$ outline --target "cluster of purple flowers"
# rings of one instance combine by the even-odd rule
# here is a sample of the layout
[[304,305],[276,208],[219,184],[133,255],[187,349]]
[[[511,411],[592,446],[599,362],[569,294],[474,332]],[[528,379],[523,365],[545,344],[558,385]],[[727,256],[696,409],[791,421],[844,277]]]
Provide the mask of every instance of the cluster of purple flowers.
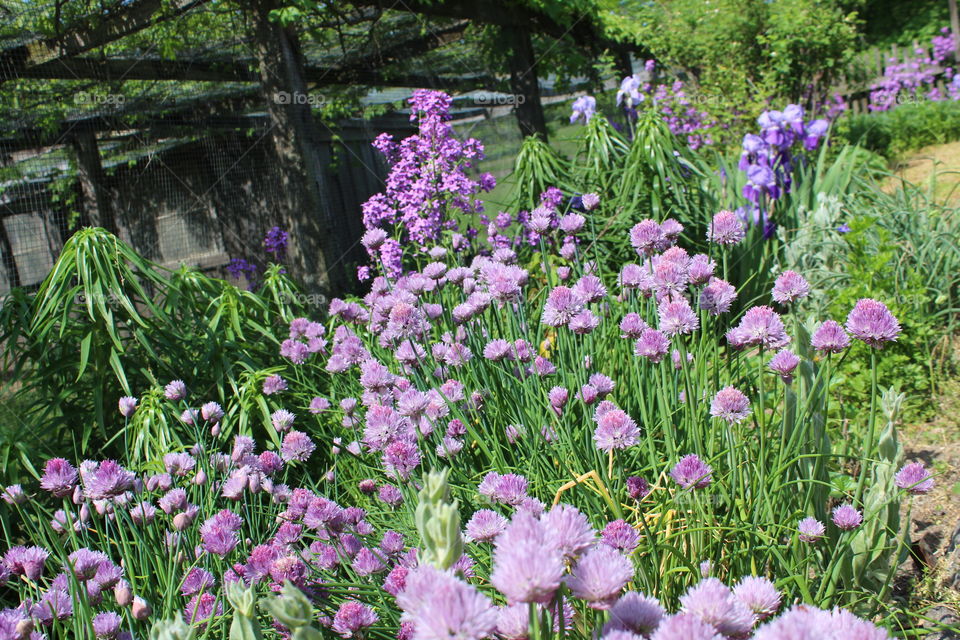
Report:
[[288,233],[278,226],[273,226],[267,233],[263,241],[263,245],[266,252],[272,255],[275,260],[279,261],[283,261],[286,253],[288,242]]
[[812,151],[818,147],[829,126],[828,121],[823,119],[805,120],[805,111],[800,105],[790,104],[782,111],[772,110],[763,112],[757,120],[760,130],[760,134],[746,134],[743,141],[741,158],[738,167],[747,174],[747,182],[743,188],[743,196],[754,206],[765,212],[765,202],[777,199],[790,191],[794,166],[801,158],[796,149],[799,144],[805,151]]
[[[954,37],[948,28],[944,27],[939,35],[932,38],[932,53],[923,47],[916,47],[910,56],[905,56],[902,60],[891,56],[887,61],[882,78],[871,86],[869,108],[873,111],[886,111],[906,102],[925,99],[935,101],[947,99],[955,100],[960,99],[960,91],[955,81],[956,75],[952,67],[942,68],[954,51]],[[941,71],[949,83],[946,97],[935,85]]]
[[289,324],[289,337],[280,344],[280,355],[294,364],[302,364],[315,353],[326,354],[327,341],[324,337],[326,330],[323,324],[304,318],[296,318]]
[[[698,108],[687,94],[683,80],[676,79],[670,83],[653,81],[656,70],[655,60],[647,60],[644,65],[646,76],[651,80],[646,80],[639,74],[628,76],[622,80],[616,97],[617,105],[623,108],[629,120],[636,120],[640,105],[645,104],[658,113],[673,134],[684,139],[690,149],[695,150],[714,143],[710,131],[719,125],[706,111]],[[576,98],[573,103],[570,123],[580,120],[585,124],[597,114],[596,101],[594,97],[586,95]]]
[[818,637],[888,639],[887,632],[843,610],[824,611],[808,606],[796,606],[778,618],[783,595],[767,577],[745,576],[731,588],[710,576],[691,586],[680,599],[680,608],[670,615],[657,598],[627,589],[637,571],[629,554],[637,547],[639,533],[624,520],[611,521],[598,533],[583,514],[570,505],[560,504],[539,514],[519,507],[510,520],[486,509],[477,512],[467,525],[467,540],[493,545],[493,565],[489,581],[507,602],[498,607],[456,568],[445,571],[429,565],[398,567],[387,591],[395,595],[404,623],[398,638],[454,637],[477,640],[495,635],[507,639],[527,638],[530,611],[550,612],[554,628],[576,629],[575,613],[571,599],[607,613],[607,621],[597,635],[606,640],[629,640],[644,637],[654,640],[713,640],[751,637],[772,640],[815,636],[804,635],[804,624],[816,626]]
[[[384,156],[391,167],[386,182],[386,190],[371,197],[362,207],[364,224],[368,231],[364,238],[364,244],[373,262],[380,265],[386,275],[394,279],[403,273],[403,246],[409,244],[422,249],[437,242],[445,228],[454,231],[453,246],[464,249],[469,241],[459,230],[454,213],[467,214],[482,212],[482,204],[474,197],[480,190],[489,191],[496,185],[491,174],[484,174],[477,180],[470,179],[466,172],[477,161],[483,158],[483,146],[478,140],[471,138],[461,142],[456,138],[449,122],[452,99],[442,91],[416,90],[410,99],[411,111],[410,120],[418,122],[418,133],[396,143],[389,134],[380,134],[373,144]],[[360,275],[366,276],[370,269],[364,269]]]

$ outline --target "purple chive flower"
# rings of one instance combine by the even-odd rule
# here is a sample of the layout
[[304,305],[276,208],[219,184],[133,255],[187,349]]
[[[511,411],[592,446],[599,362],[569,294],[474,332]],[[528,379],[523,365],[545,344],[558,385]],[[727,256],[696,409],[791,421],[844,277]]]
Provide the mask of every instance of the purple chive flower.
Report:
[[724,640],[724,637],[720,635],[712,625],[705,622],[695,615],[688,613],[679,613],[663,619],[650,637],[650,640]]
[[38,580],[43,572],[46,560],[49,556],[48,552],[40,547],[36,546],[27,547],[23,546],[14,546],[7,550],[3,558],[3,562],[7,569],[15,575],[22,576],[34,582]]
[[570,319],[567,327],[574,333],[580,335],[585,335],[590,333],[599,326],[600,318],[590,310],[585,309]]
[[670,347],[670,343],[669,338],[660,331],[653,329],[646,329],[636,341],[634,345],[634,354],[639,357],[644,357],[653,363],[658,363],[669,353]]
[[824,524],[815,518],[811,517],[801,519],[798,525],[799,539],[804,542],[811,543],[815,542],[823,538],[826,530]]
[[289,431],[292,427],[296,417],[293,413],[285,409],[280,409],[271,414],[271,421],[274,428],[277,432],[282,433]]
[[[646,637],[650,635],[658,626],[665,615],[665,610],[657,599],[631,590],[619,598],[609,611],[610,621],[604,628],[604,632],[616,630],[626,631]],[[602,636],[605,640],[608,635]]]
[[637,339],[642,335],[643,331],[649,328],[646,322],[642,319],[640,315],[634,312],[630,312],[624,316],[620,323],[621,337],[633,339]]
[[306,462],[316,448],[316,446],[306,433],[294,430],[287,433],[282,442],[280,452],[281,456],[285,462],[299,461],[300,462]]
[[548,393],[548,399],[552,408],[559,414],[560,410],[566,405],[569,397],[569,392],[566,388],[555,386]]
[[811,345],[815,350],[826,353],[838,353],[850,346],[850,337],[838,323],[832,320],[827,320],[820,325],[815,331],[811,338]]
[[843,530],[851,530],[860,526],[863,521],[862,513],[850,504],[845,503],[834,508],[832,514],[832,521],[837,527]]
[[509,505],[519,505],[527,496],[527,492],[528,482],[526,478],[517,474],[509,473],[498,476],[491,497],[494,501]]
[[483,355],[485,359],[497,362],[504,360],[512,359],[513,345],[505,339],[494,339],[486,344],[483,351]]
[[558,504],[540,517],[541,525],[545,527],[550,544],[561,551],[565,557],[571,559],[577,557],[580,553],[594,544],[596,539],[596,532],[590,524],[586,516],[573,506],[564,504]]
[[749,399],[742,392],[731,386],[728,386],[718,391],[711,402],[710,411],[710,415],[724,420],[729,424],[739,423],[746,419],[750,414],[750,406]]
[[383,533],[381,540],[380,551],[388,555],[396,555],[403,551],[405,542],[403,535],[395,531],[389,530]]
[[229,510],[223,510],[206,520],[200,528],[201,542],[202,548],[210,553],[223,557],[230,553],[236,547],[239,542],[238,532],[242,522],[241,518]]
[[585,193],[581,198],[581,200],[584,210],[590,211],[596,208],[600,203],[600,197],[595,193]]
[[708,256],[704,254],[697,254],[690,260],[689,271],[689,275],[690,279],[693,284],[702,284],[706,283],[713,277],[716,266],[715,262]]
[[465,539],[469,542],[487,542],[495,540],[497,536],[506,529],[508,522],[506,518],[499,514],[489,509],[482,509],[475,512],[466,525],[464,535]]
[[151,524],[155,518],[157,510],[151,503],[144,501],[129,509],[129,513],[131,518],[135,525],[141,526],[145,524]]
[[589,550],[576,564],[566,579],[566,583],[573,596],[584,600],[591,608],[604,610],[610,608],[619,596],[623,588],[634,576],[634,567],[631,561],[612,547],[604,545],[599,545]]
[[775,354],[768,363],[768,367],[773,371],[779,375],[786,384],[790,384],[794,378],[793,373],[800,362],[800,358],[789,350],[784,349]]
[[460,640],[480,640],[492,635],[497,623],[497,610],[488,598],[472,586],[458,579],[450,573],[440,571],[429,565],[422,565],[407,574],[405,589],[397,595],[397,603],[404,613],[404,621],[412,623],[416,638],[456,638]]
[[581,231],[586,222],[586,218],[580,214],[574,213],[568,213],[559,220],[559,229],[564,233],[574,235]]
[[693,488],[698,489],[708,486],[712,480],[712,468],[699,457],[695,454],[690,454],[683,457],[670,471],[670,475],[682,488],[687,489]]
[[895,483],[897,487],[903,489],[912,494],[925,494],[930,492],[934,486],[934,481],[929,472],[922,463],[909,463],[902,467],[895,476]]
[[84,582],[94,577],[102,563],[109,562],[109,558],[103,553],[85,548],[81,548],[73,552],[69,555],[67,564],[78,581]]
[[604,299],[607,295],[607,289],[596,275],[588,274],[580,278],[572,288],[573,293],[579,298],[587,303],[598,302]]
[[224,414],[223,410],[217,402],[212,401],[203,404],[200,410],[200,415],[203,420],[209,422],[218,422],[223,418]]
[[374,228],[366,231],[361,238],[361,242],[365,248],[371,251],[379,250],[381,248],[388,238],[387,232],[379,228]]
[[183,578],[180,589],[183,596],[190,596],[208,590],[212,591],[216,584],[216,580],[210,572],[200,567],[194,567]]
[[118,404],[120,413],[126,418],[130,418],[136,410],[138,399],[131,396],[125,396],[120,398]]
[[754,635],[754,640],[782,640],[786,638],[825,638],[840,640],[854,639],[859,640],[888,640],[890,636],[886,630],[879,628],[867,621],[858,618],[845,609],[836,608],[831,611],[820,610],[808,605],[796,605],[784,614],[760,627]]
[[649,495],[651,489],[648,482],[643,478],[636,476],[631,476],[626,479],[626,484],[630,497],[635,500],[640,500]]
[[498,536],[493,557],[493,570],[490,576],[490,583],[508,598],[509,603],[524,602],[549,603],[560,585],[565,568],[561,551],[551,544],[549,534],[545,526],[532,515],[524,511],[518,511],[506,529]]
[[330,401],[322,397],[315,397],[311,400],[308,411],[312,414],[318,414],[328,410],[331,406]]
[[658,305],[659,329],[668,336],[681,335],[691,333],[699,327],[699,318],[684,297],[672,300],[665,300]]
[[712,276],[700,294],[699,301],[699,307],[704,310],[708,311],[711,315],[718,315],[728,312],[737,295],[735,287],[724,280]]
[[9,504],[14,505],[18,505],[26,503],[29,499],[29,496],[23,491],[22,486],[18,484],[10,485],[3,488],[2,495],[3,500]]
[[187,394],[187,389],[184,381],[178,379],[172,381],[165,386],[164,393],[167,400],[174,401],[179,401],[184,399]]
[[734,596],[754,613],[758,621],[762,621],[774,615],[779,609],[781,602],[781,594],[770,580],[763,577],[745,576],[733,589]]
[[745,238],[746,232],[746,228],[744,224],[733,211],[723,210],[714,215],[707,232],[707,240],[722,245],[732,245],[737,244]]
[[760,346],[766,349],[779,349],[788,345],[792,339],[786,332],[781,316],[768,306],[756,306],[747,310],[737,326],[727,332],[726,337],[731,346],[739,349],[749,346]]
[[384,467],[389,477],[405,480],[409,478],[410,474],[420,463],[420,456],[418,448],[415,444],[402,440],[396,440],[388,445],[384,450],[383,457]]
[[631,230],[629,235],[631,244],[640,256],[650,256],[659,251],[665,248],[666,237],[660,226],[655,220],[647,219],[636,224]]
[[808,296],[810,292],[810,287],[807,281],[798,273],[791,270],[786,270],[776,280],[772,292],[773,299],[778,303],[786,305],[797,301]]
[[901,331],[899,323],[883,302],[872,299],[860,299],[848,315],[846,323],[846,328],[848,332],[868,345],[881,350],[885,343],[896,340]]
[[270,375],[263,381],[262,392],[266,395],[271,395],[287,390],[287,383],[280,375]]
[[366,576],[381,572],[387,568],[380,556],[375,552],[366,548],[362,548],[354,558],[351,567],[359,576]]
[[223,616],[223,606],[222,599],[218,599],[215,595],[207,592],[196,595],[189,601],[184,610],[184,619],[189,624],[204,626],[211,618]]
[[102,500],[114,498],[133,488],[136,475],[125,469],[113,460],[105,460],[99,463],[94,463],[90,469],[81,475],[85,497],[92,500]]
[[114,612],[102,612],[93,617],[92,622],[93,630],[96,638],[111,640],[117,637],[122,620],[120,616]]
[[344,638],[350,638],[361,636],[364,629],[376,623],[379,618],[371,607],[352,600],[348,600],[342,603],[334,616],[332,630]]
[[598,418],[594,436],[594,440],[598,449],[609,453],[615,449],[625,449],[636,444],[639,436],[639,430],[636,423],[632,418],[619,408],[614,408],[604,413]]
[[570,321],[584,310],[584,301],[575,294],[571,288],[560,285],[551,290],[542,311],[541,322],[549,326],[558,327],[567,325]]
[[718,633],[730,637],[745,637],[751,632],[754,622],[754,613],[735,596],[731,589],[715,578],[706,578],[690,589],[680,598],[681,610],[694,615],[715,628]]
[[[57,586],[53,586],[46,591],[33,611],[33,615],[43,624],[49,626],[55,620],[65,620],[69,618],[73,615],[73,601],[68,590]],[[119,606],[124,606],[119,600],[118,601]]]
[[403,496],[397,487],[387,484],[380,487],[378,491],[378,498],[383,502],[391,506],[397,506],[403,502]]
[[41,488],[50,492],[56,497],[65,497],[71,495],[77,484],[78,478],[78,471],[68,461],[62,458],[54,458],[47,461],[40,483]]
[[620,519],[608,523],[601,533],[601,542],[613,548],[628,554],[635,550],[639,543],[640,537],[636,530],[624,520]]
[[381,587],[389,594],[396,596],[406,588],[406,578],[410,571],[410,569],[402,565],[398,564],[387,574]]

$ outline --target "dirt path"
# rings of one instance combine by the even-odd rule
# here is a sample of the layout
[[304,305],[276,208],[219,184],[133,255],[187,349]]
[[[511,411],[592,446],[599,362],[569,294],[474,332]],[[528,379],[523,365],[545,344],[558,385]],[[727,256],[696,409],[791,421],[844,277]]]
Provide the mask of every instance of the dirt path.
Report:
[[[921,187],[933,186],[933,199],[939,202],[946,201],[954,205],[960,204],[960,141],[926,147],[912,154],[891,171],[898,177]],[[901,182],[894,178],[889,178],[884,185],[884,191],[892,191]]]

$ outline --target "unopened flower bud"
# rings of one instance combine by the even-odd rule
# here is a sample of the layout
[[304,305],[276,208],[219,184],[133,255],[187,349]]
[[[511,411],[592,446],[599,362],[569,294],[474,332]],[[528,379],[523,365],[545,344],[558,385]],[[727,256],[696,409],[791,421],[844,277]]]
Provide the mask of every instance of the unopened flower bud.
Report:
[[126,580],[120,580],[114,587],[114,596],[116,601],[119,606],[124,607],[131,605],[134,599],[130,585]]
[[152,613],[152,610],[150,606],[146,601],[139,597],[135,597],[133,601],[132,610],[132,614],[135,619],[139,621],[143,621],[149,618]]
[[34,624],[32,618],[26,618],[17,622],[15,629],[16,638],[29,638],[34,629]]
[[193,523],[193,519],[188,513],[182,512],[176,515],[173,519],[173,523],[174,527],[177,531],[184,531]]

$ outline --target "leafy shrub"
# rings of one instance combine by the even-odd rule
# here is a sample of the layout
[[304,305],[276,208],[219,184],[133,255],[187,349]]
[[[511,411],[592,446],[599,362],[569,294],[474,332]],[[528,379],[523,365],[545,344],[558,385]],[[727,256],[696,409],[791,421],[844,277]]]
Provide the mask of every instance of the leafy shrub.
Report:
[[921,101],[904,104],[885,112],[864,114],[852,114],[839,120],[835,126],[834,132],[837,138],[859,146],[892,160],[909,151],[935,144],[940,144],[960,139],[960,106],[952,101]]

